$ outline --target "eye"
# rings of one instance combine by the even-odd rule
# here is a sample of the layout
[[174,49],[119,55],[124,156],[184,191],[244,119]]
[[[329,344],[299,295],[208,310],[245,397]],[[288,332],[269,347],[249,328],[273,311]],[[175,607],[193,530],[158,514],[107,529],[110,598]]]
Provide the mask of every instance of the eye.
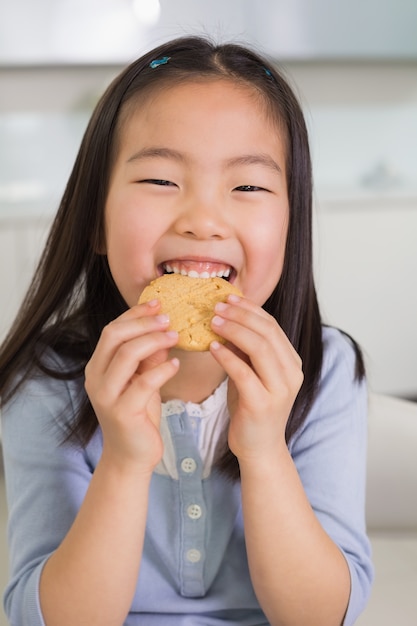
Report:
[[251,185],[242,185],[235,188],[236,191],[247,192],[266,191],[267,191],[265,188],[257,186]]
[[170,181],[162,179],[145,179],[137,182],[151,184],[161,186],[175,186],[175,184]]

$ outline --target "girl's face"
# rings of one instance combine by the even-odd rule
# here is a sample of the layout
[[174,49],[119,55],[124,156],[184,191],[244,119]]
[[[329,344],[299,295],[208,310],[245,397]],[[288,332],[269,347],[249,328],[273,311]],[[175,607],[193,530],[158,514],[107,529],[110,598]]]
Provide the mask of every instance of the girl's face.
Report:
[[105,249],[114,280],[129,306],[135,305],[142,290],[150,281],[165,272],[179,271],[204,276],[223,275],[238,286],[247,297],[261,306],[272,293],[281,276],[289,215],[285,162],[286,154],[284,137],[252,90],[225,80],[177,85],[147,98],[146,102],[130,113],[123,125],[105,209]]

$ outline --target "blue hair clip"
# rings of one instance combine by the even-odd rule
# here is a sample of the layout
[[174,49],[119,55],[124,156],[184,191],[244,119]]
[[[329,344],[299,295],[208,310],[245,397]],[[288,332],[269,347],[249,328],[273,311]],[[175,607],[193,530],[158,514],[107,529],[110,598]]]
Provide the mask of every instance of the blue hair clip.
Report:
[[268,68],[264,67],[263,68],[267,76],[273,78],[271,71]]
[[149,67],[151,67],[153,69],[161,65],[168,63],[171,57],[165,56],[160,59],[156,59],[152,61],[149,65]]

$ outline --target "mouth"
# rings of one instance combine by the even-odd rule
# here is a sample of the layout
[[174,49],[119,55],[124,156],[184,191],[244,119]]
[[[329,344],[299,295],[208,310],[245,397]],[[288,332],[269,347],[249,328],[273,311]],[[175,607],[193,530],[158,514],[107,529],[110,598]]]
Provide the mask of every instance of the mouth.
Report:
[[205,260],[206,261],[184,260],[171,260],[162,263],[160,266],[160,270],[161,274],[179,274],[184,276],[188,276],[192,278],[212,278],[219,277],[229,282],[237,274],[233,267],[227,264],[215,261]]

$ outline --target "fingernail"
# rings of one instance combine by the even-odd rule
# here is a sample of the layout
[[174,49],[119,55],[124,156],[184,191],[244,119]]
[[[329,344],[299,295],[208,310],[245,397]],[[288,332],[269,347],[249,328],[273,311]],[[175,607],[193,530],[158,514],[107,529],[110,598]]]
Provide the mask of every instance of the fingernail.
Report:
[[152,299],[146,303],[148,306],[153,307],[157,306],[159,304],[159,300],[157,299]]
[[178,338],[178,333],[177,331],[169,330],[171,331],[167,331],[166,334],[169,338],[176,339]]
[[229,303],[230,302],[233,303],[237,303],[241,301],[241,299],[238,295],[234,294],[230,294],[227,299]]
[[210,345],[210,348],[216,351],[217,350],[220,348],[220,343],[217,341],[212,341]]
[[218,316],[214,316],[212,320],[212,324],[215,326],[221,326],[224,322],[225,320],[222,318]]
[[163,325],[165,325],[169,323],[169,316],[165,314],[159,314],[161,315],[157,315],[155,319],[157,320],[157,322]]
[[228,307],[227,303],[221,302],[219,302],[215,305],[214,310],[220,312],[221,312],[227,309]]

